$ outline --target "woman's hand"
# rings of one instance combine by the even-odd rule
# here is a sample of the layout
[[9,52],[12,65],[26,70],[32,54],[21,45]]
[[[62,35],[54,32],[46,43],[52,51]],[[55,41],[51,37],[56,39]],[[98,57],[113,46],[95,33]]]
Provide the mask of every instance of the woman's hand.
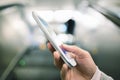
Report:
[[82,49],[77,47],[78,46],[74,46],[64,45],[66,44],[61,45],[61,48],[65,49],[66,51],[71,52],[74,57],[75,61],[76,59],[77,65],[75,67],[71,68],[67,67],[69,66],[65,64],[61,58],[59,54],[59,52],[55,51],[55,50],[50,43],[48,43],[48,47],[53,54],[54,58],[54,64],[59,68],[61,72],[61,76],[62,80],[90,80],[93,76],[96,70],[96,65],[93,60],[90,54],[88,54],[90,53]]

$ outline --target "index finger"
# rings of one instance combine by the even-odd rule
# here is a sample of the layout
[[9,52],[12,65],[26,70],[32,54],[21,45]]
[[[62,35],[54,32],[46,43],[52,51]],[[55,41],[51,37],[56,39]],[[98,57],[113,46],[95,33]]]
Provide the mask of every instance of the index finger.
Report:
[[71,52],[77,55],[86,55],[87,51],[84,50],[76,46],[73,46],[62,44],[61,47],[69,52]]

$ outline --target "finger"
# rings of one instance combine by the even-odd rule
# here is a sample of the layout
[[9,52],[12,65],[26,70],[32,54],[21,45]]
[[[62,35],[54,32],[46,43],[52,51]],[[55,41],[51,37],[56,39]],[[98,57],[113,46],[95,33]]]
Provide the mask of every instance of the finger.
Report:
[[53,53],[55,50],[51,44],[51,43],[48,42],[47,47],[48,45],[49,50]]
[[69,71],[69,67],[64,63],[61,69],[61,76],[63,79],[61,80],[65,80],[67,77],[67,72]]
[[60,55],[56,50],[53,54],[54,58],[54,64],[60,69],[61,69],[64,62],[63,61],[60,56]]
[[70,52],[74,53],[78,55],[82,54],[82,55],[86,54],[86,51],[76,46],[72,46],[63,44],[60,46],[67,51]]

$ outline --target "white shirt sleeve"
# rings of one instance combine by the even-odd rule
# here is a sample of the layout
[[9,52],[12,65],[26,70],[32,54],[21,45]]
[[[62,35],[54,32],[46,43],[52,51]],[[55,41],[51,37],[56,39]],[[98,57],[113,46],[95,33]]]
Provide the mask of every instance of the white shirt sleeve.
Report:
[[91,80],[115,80],[113,78],[104,73],[98,69],[98,66],[96,70],[96,71]]
[[101,72],[98,68],[98,66],[96,70],[96,71],[91,80],[100,80],[101,74]]

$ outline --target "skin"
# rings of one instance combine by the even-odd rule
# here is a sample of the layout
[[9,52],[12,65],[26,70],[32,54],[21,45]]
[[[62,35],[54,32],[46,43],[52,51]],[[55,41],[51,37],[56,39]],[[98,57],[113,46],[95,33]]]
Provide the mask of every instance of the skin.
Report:
[[49,49],[53,54],[54,59],[54,63],[56,66],[56,67],[60,69],[61,77],[62,80],[91,80],[91,79],[93,76],[96,70],[96,65],[93,60],[89,52],[86,51],[76,46],[64,45],[66,44],[61,45],[61,48],[65,49],[66,51],[71,52],[73,58],[76,60],[77,64],[75,67],[71,68],[70,68],[64,63],[59,54],[59,52],[55,51],[55,50],[51,44],[49,42],[47,45]]

